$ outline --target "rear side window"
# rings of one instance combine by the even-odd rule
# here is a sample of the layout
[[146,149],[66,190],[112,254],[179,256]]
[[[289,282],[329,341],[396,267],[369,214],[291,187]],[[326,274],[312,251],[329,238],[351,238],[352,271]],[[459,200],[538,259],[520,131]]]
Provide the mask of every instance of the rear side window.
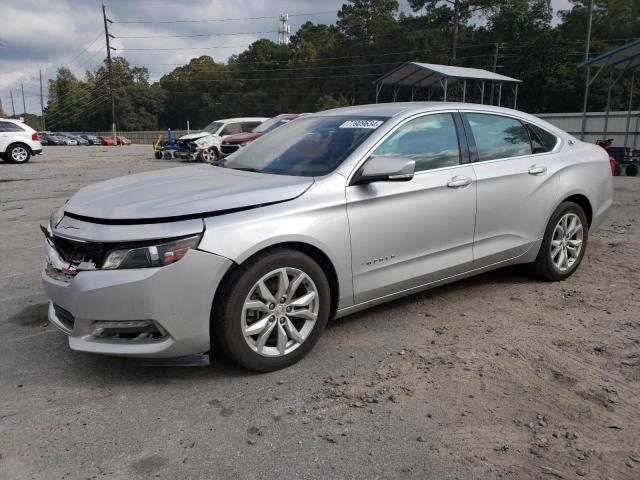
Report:
[[496,115],[489,114],[467,113],[466,115],[470,125],[476,145],[480,162],[483,161],[528,155],[532,153],[532,149],[528,133],[523,124],[517,119]]
[[225,126],[221,133],[222,136],[237,134],[242,132],[242,128],[241,130],[242,124],[240,123],[230,123]]
[[11,122],[0,122],[0,132],[24,132],[25,130],[19,126]]
[[551,151],[554,149],[558,141],[557,137],[551,133],[535,125],[527,123],[526,125],[530,134],[533,151],[533,153],[543,153]]
[[396,130],[373,152],[373,156],[400,156],[415,160],[415,171],[422,171],[458,165],[460,161],[460,154],[455,124],[452,115],[448,113],[432,114],[420,117],[407,122]]
[[252,132],[255,128],[261,124],[261,122],[244,122],[242,125],[242,132]]

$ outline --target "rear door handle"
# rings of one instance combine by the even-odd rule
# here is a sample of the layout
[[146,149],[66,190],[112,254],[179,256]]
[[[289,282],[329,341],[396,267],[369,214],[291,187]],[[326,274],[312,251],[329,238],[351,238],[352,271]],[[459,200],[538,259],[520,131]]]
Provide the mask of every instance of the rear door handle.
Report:
[[546,173],[547,171],[547,167],[543,166],[532,165],[527,172],[532,175],[541,175]]
[[472,183],[472,179],[468,177],[464,176],[453,176],[447,183],[447,187],[452,188],[462,188],[467,186],[471,184]]

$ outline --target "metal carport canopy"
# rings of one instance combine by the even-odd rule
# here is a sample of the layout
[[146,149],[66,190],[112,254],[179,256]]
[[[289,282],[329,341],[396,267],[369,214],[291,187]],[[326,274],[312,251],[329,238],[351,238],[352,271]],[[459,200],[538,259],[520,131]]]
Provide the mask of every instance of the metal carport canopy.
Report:
[[505,83],[522,83],[522,81],[509,77],[485,70],[473,68],[423,63],[410,61],[406,62],[402,65],[380,77],[372,82],[375,84],[383,83],[387,85],[395,85],[415,87],[428,87],[433,85],[446,79],[451,83],[462,80],[472,80],[491,81]]
[[410,61],[403,64],[373,81],[376,91],[376,104],[383,86],[394,86],[394,102],[400,87],[411,87],[411,97],[413,101],[413,93],[416,88],[427,88],[431,92],[430,88],[435,85],[439,85],[444,93],[444,101],[447,100],[448,86],[462,81],[463,103],[466,98],[466,89],[467,81],[481,82],[481,103],[484,103],[484,88],[485,82],[492,82],[492,100],[493,98],[493,85],[497,84],[499,88],[499,100],[502,95],[502,83],[510,84],[514,92],[514,108],[517,101],[517,87],[522,81],[486,70],[446,65],[430,64]]
[[[578,68],[587,67],[587,71],[583,104],[583,110],[581,130],[581,139],[584,140],[586,127],[587,110],[590,86],[598,77],[604,69],[609,70],[608,89],[606,107],[605,125],[603,134],[603,138],[607,136],[609,114],[611,103],[612,88],[623,76],[627,72],[631,72],[631,77],[628,101],[627,118],[624,145],[627,148],[631,114],[633,103],[633,92],[636,80],[636,72],[640,71],[640,39],[637,39],[627,44],[610,50],[591,59],[578,64]],[[591,68],[597,68],[596,74],[591,75]]]
[[587,61],[582,62],[578,66],[579,69],[586,66],[593,67],[601,67],[612,68],[620,70],[636,70],[640,69],[640,38],[623,46],[612,49]]

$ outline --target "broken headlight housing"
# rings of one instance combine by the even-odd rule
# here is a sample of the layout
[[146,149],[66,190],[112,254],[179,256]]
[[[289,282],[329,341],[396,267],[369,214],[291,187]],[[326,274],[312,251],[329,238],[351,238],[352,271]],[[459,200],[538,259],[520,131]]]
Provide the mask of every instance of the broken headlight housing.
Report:
[[130,269],[159,267],[169,265],[178,261],[184,257],[189,249],[195,249],[199,243],[200,235],[197,235],[173,240],[164,243],[123,249],[115,249],[108,252],[102,266],[102,270],[121,269]]

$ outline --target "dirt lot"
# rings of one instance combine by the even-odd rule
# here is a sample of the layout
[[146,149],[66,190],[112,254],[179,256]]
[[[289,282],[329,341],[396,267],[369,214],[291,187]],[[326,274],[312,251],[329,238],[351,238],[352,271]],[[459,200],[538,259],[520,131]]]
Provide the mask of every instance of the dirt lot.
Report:
[[47,324],[45,299],[39,278],[43,251],[38,225],[47,221],[50,211],[87,183],[135,172],[173,166],[174,162],[152,160],[150,147],[128,147],[54,147],[25,166],[0,164],[0,479],[171,478],[281,478],[552,479],[639,479],[640,467],[640,178],[615,177],[616,201],[607,223],[591,237],[585,260],[573,278],[561,283],[540,282],[518,269],[502,270],[403,299],[332,323],[312,353],[300,363],[282,372],[253,375],[214,358],[210,367],[142,366],[131,361],[70,352],[65,336]]

